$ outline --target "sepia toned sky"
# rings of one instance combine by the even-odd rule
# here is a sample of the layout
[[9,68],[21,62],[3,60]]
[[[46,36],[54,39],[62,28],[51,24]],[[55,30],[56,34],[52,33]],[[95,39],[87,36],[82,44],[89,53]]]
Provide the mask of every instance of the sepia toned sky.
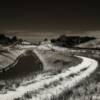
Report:
[[61,31],[72,30],[79,31],[90,30],[88,31],[95,30],[100,30],[100,3],[95,1],[93,2],[83,1],[85,2],[79,1],[68,1],[66,0],[66,2],[49,2],[51,1],[43,2],[44,1],[38,2],[40,1],[35,2],[34,0],[30,2],[29,0],[25,1],[14,0],[12,1],[0,1],[0,31],[25,31],[42,32],[57,31]]

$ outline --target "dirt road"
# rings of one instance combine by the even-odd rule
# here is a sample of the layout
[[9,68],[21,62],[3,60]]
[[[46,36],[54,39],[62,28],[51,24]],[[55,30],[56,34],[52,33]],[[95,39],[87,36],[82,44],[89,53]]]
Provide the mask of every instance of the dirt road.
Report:
[[[70,89],[76,85],[85,78],[95,71],[95,70],[98,66],[98,62],[95,60],[88,58],[79,56],[82,60],[83,61],[79,64],[75,66],[70,67],[68,70],[66,70],[59,74],[49,78],[42,80],[41,80],[38,82],[30,84],[26,86],[20,86],[20,87],[15,90],[17,91],[8,91],[7,94],[0,94],[0,100],[14,100],[16,98],[25,98],[29,100],[49,100],[53,97],[57,97],[64,91],[66,91]],[[28,98],[24,95],[27,93],[31,95],[31,96],[32,97]]]

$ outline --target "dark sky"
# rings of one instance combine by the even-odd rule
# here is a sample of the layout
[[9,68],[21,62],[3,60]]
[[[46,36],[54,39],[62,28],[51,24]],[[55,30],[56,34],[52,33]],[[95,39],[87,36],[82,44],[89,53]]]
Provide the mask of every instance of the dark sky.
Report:
[[38,2],[29,2],[29,0],[25,1],[22,1],[14,0],[10,2],[9,0],[9,2],[5,0],[6,1],[1,2],[0,0],[0,31],[11,30],[20,30],[45,31],[51,31],[68,30],[100,30],[100,3],[95,1],[94,2],[90,1],[92,2],[85,1],[87,2],[78,1],[80,2],[74,1],[70,1],[70,2],[66,0],[68,2]]

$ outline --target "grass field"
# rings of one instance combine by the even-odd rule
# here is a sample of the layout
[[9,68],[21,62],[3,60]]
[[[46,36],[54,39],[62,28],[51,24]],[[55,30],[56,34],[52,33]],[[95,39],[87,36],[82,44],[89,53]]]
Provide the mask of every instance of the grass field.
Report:
[[[0,93],[3,94],[7,93],[7,91],[15,91],[19,86],[24,85],[28,85],[33,83],[39,81],[39,79],[44,79],[52,76],[53,75],[58,75],[56,74],[61,73],[61,71],[66,69],[73,65],[76,65],[82,61],[76,57],[72,56],[68,56],[70,55],[66,53],[68,52],[63,53],[61,52],[56,52],[48,50],[37,50],[37,52],[38,52],[40,56],[41,55],[44,60],[46,65],[42,69],[40,68],[39,70],[39,66],[41,66],[42,65],[40,61],[35,57],[34,52],[33,55],[31,50],[31,54],[26,54],[21,56],[18,63],[11,69],[4,73],[1,73],[0,76]],[[8,57],[10,56],[7,53]],[[35,69],[36,67],[37,69]]]
[[[48,50],[42,49],[36,48],[38,49],[32,50],[30,51],[31,53],[28,52],[23,55],[22,56],[18,63],[15,66],[15,68],[13,68],[4,73],[1,73],[0,80],[0,94],[6,94],[10,91],[16,91],[17,88],[21,86],[28,86],[50,78],[60,74],[72,66],[74,66],[82,62],[82,60],[74,56],[75,55],[79,55],[84,56],[95,59],[100,63],[100,54],[99,50],[92,51],[86,50],[81,50],[69,49],[61,51],[60,52],[60,48],[56,48],[59,49],[58,51],[52,49]],[[90,76],[79,82],[75,87],[68,91],[68,89],[66,92],[66,89],[58,96],[57,97],[53,96],[51,100],[97,100],[95,99],[99,100],[100,88],[100,67],[98,67],[95,72],[90,75]],[[59,80],[55,80],[53,83],[46,85],[48,84],[44,84],[43,87],[39,88],[40,89],[39,92],[43,91],[45,88],[47,89],[55,87],[59,84],[59,85],[66,82],[71,78],[75,79],[74,78],[74,76],[77,76],[81,73],[75,73],[70,75],[69,74],[69,79],[60,77]],[[22,98],[16,98],[13,100],[27,100],[31,99],[33,95],[37,94],[38,91],[32,92],[34,91],[27,91],[23,96]],[[19,54],[19,52],[13,52],[13,56],[8,56],[11,54],[7,54],[8,52],[5,53],[5,52],[1,50],[1,54],[5,55],[12,58],[15,55]],[[44,65],[40,69],[38,68],[37,67],[42,66],[41,62],[41,60]],[[88,69],[85,68],[81,70],[83,72]],[[37,54],[37,58],[33,53],[32,55],[32,52],[35,52],[36,56]],[[34,67],[38,69],[36,70],[34,69],[33,67]],[[22,51],[24,49],[18,49]],[[38,56],[41,59],[37,59]],[[58,93],[60,91],[59,89]],[[35,66],[36,64],[36,67]],[[25,73],[22,73],[23,72]]]
[[93,74],[92,74],[88,77],[82,81],[79,83],[81,84],[79,84],[74,88],[70,91],[68,92],[70,93],[65,93],[63,96],[63,100],[100,100],[100,51],[98,50],[96,51],[92,50],[90,51],[82,50],[86,52],[83,53],[81,50],[78,52],[76,51],[78,50],[74,51],[74,53],[80,55],[88,57],[95,59],[99,62],[99,66]]

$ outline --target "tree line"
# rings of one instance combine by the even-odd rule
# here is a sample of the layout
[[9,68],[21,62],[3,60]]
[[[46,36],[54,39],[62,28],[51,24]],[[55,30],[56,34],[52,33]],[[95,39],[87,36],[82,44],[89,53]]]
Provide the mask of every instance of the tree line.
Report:
[[87,42],[91,40],[97,39],[95,37],[83,36],[85,37],[77,36],[70,36],[62,35],[56,39],[51,39],[51,43],[52,43],[59,46],[66,47],[72,47],[79,44]]
[[10,37],[3,35],[5,34],[0,34],[0,44],[3,45],[9,45],[14,43],[18,41],[20,40],[15,36]]

